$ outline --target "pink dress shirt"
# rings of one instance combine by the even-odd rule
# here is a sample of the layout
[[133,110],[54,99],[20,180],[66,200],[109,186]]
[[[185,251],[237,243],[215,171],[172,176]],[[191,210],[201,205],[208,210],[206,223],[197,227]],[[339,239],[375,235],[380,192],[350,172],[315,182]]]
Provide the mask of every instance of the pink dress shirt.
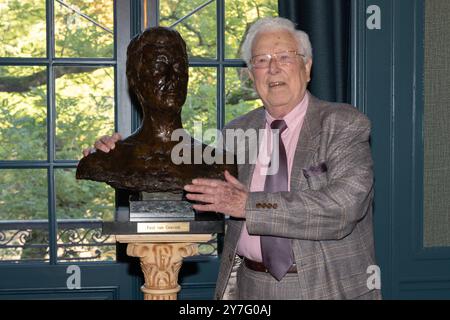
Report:
[[[288,187],[290,190],[290,178],[294,157],[299,136],[308,105],[309,101],[309,94],[306,92],[302,101],[290,112],[283,118],[287,125],[287,129],[282,133],[281,138],[285,147],[287,155],[289,180]],[[271,135],[267,135],[271,131],[270,124],[275,120],[266,110],[266,121],[265,132],[261,141],[260,150],[252,178],[250,188],[250,192],[259,192],[264,191],[265,180],[271,153]],[[262,262],[262,259],[259,235],[249,235],[245,222],[244,222],[237,248],[237,253],[253,261]]]

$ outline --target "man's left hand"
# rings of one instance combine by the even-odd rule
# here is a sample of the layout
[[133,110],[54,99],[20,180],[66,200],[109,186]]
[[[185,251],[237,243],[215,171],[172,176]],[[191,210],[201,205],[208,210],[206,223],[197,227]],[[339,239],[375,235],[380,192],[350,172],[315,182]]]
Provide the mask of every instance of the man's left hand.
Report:
[[241,183],[227,171],[224,172],[225,181],[214,179],[204,179],[202,178],[194,179],[190,185],[187,185],[183,188],[188,192],[186,196],[187,199],[201,202],[205,204],[197,204],[193,205],[193,209],[200,211],[207,211],[218,212],[238,218],[243,218],[245,215],[245,206],[248,196],[248,192],[245,186]]

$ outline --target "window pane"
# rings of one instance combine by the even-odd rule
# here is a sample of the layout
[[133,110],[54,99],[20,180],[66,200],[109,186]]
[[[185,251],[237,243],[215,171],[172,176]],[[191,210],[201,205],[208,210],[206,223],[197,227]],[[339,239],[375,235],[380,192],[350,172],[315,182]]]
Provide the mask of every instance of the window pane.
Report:
[[108,57],[113,58],[114,29],[113,0],[98,0],[94,1],[78,0],[66,0],[62,1],[54,0],[55,12],[55,53],[56,57],[74,57],[79,58],[84,57],[97,58]]
[[56,81],[56,137],[55,141],[56,159],[78,159],[82,157],[81,150],[91,145],[100,135],[111,134],[114,130],[114,71],[112,67],[55,67]]
[[[217,129],[216,112],[216,82],[217,72],[216,68],[198,67],[189,69],[189,80],[188,95],[182,110],[182,118],[183,126],[192,136],[198,140],[203,140],[203,135],[207,129]],[[212,140],[208,140],[204,143],[208,143]],[[196,123],[201,126],[195,126]]]
[[47,171],[40,169],[0,169],[0,220],[25,220],[48,219],[48,210],[47,203],[48,199],[47,192]]
[[47,201],[48,203],[47,171],[40,169],[0,169],[0,261],[10,261],[41,260],[48,259],[48,212]]
[[65,261],[80,260],[110,260],[115,259],[115,242],[113,238],[108,235],[102,235],[101,230],[101,221],[114,221],[114,189],[104,183],[95,182],[86,180],[75,180],[75,173],[76,169],[55,169],[55,176],[56,200],[56,211],[58,222],[58,258]]
[[254,91],[252,83],[248,76],[247,69],[245,68],[225,68],[225,123],[227,123],[235,118],[261,106],[262,106],[262,102]]
[[46,124],[47,108],[46,103],[47,85],[47,76],[45,67],[28,67],[0,66],[0,142],[0,160],[43,160],[47,158],[46,135]]
[[0,0],[0,57],[46,57],[46,19],[45,0]]
[[[216,2],[213,1],[198,11],[175,26],[175,28],[181,35],[187,44],[188,54],[190,58],[216,58],[216,36],[217,32],[216,21]],[[160,26],[169,26],[184,17],[203,4],[207,2],[206,0],[160,0]]]
[[243,37],[246,30],[254,21],[260,18],[270,16],[278,16],[278,0],[225,0],[225,57],[229,59],[240,58],[239,50],[243,41]]

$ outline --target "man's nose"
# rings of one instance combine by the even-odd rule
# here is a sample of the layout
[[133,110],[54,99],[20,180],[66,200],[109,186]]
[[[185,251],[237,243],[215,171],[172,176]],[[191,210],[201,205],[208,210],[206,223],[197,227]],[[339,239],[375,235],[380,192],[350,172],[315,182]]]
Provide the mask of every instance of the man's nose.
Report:
[[274,57],[271,57],[270,61],[269,62],[269,71],[271,74],[276,73],[278,73],[280,69],[279,66],[278,60]]

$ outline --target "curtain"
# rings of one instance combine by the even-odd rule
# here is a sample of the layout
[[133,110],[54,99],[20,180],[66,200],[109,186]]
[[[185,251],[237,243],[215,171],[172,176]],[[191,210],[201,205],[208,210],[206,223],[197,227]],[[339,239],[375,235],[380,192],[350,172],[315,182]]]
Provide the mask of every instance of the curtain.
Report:
[[288,18],[296,24],[298,29],[305,31],[310,37],[313,50],[313,56],[312,79],[308,88],[316,96],[324,100],[349,103],[351,99],[350,72],[350,28],[351,6],[350,0],[278,0],[279,16]]

